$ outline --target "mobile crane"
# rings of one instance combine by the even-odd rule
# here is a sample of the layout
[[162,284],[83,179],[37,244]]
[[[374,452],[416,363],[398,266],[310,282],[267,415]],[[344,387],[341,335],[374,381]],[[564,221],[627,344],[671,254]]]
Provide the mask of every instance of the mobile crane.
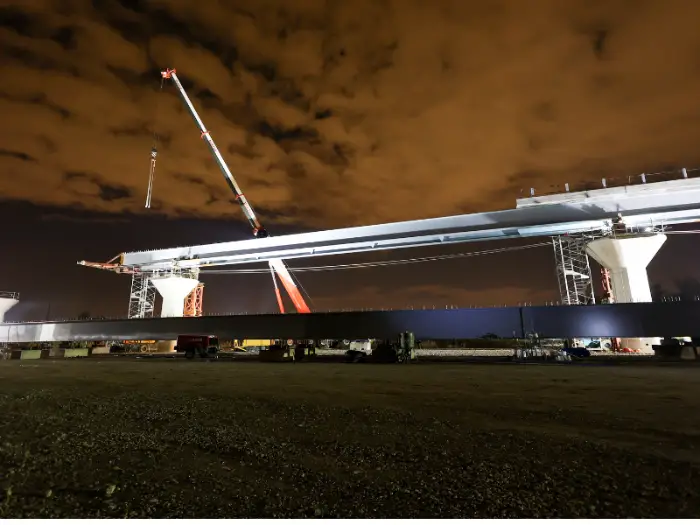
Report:
[[[200,131],[201,138],[205,140],[214,158],[248,221],[256,238],[264,238],[270,235],[259,221],[252,207],[245,197],[217,147],[209,132],[204,125],[179,79],[175,69],[167,69],[161,72],[162,78],[172,80],[175,85],[184,104]],[[286,265],[282,259],[272,259],[269,263],[278,304],[281,313],[285,312],[281,294],[275,277],[276,273],[293,303],[298,313],[310,313],[310,309],[303,298]]]

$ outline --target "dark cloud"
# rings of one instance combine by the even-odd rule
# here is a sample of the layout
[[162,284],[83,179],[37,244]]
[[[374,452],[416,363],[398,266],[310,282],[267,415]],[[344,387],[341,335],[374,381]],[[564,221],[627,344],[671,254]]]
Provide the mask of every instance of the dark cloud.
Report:
[[118,186],[114,186],[106,184],[99,184],[99,198],[106,201],[115,201],[119,200],[128,199],[131,197],[131,191],[127,188]]
[[[1,0],[0,5],[0,112],[3,116],[0,192],[5,198],[62,206],[80,205],[101,212],[143,213],[152,131],[162,135],[153,208],[165,214],[241,218],[240,211],[231,202],[229,190],[171,84],[160,90],[159,69],[174,66],[250,201],[274,220],[324,228],[510,207],[521,189],[653,171],[661,167],[700,164],[695,138],[700,132],[700,107],[696,101],[700,86],[700,34],[695,27],[700,15],[700,3],[684,1],[622,0],[488,0],[484,2],[400,0],[329,2],[323,0],[196,2],[189,0]],[[65,178],[68,172],[85,173],[90,177]]]
[[11,151],[0,149],[0,157],[8,157],[14,159],[16,159],[27,162],[36,162],[36,159],[25,153],[21,152]]

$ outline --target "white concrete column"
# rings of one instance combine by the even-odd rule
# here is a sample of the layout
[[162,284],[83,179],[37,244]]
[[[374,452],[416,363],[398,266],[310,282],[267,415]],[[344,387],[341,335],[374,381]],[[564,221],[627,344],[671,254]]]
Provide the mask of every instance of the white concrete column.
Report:
[[[183,317],[186,298],[189,294],[199,283],[198,279],[178,277],[152,278],[153,285],[160,294],[162,298],[161,314],[160,317]],[[157,352],[162,352],[169,353],[175,351],[176,341],[170,341],[166,340],[157,342]]]
[[156,278],[152,279],[153,285],[160,294],[162,298],[161,317],[183,317],[184,312],[185,300],[188,295],[199,283],[198,279],[178,277],[167,277],[163,278]]
[[646,235],[597,239],[588,244],[587,251],[597,262],[609,270],[610,274],[614,301],[621,303],[652,302],[651,292],[646,268],[666,240],[666,236],[662,234]]
[[[666,240],[666,235],[652,233],[597,239],[588,244],[587,253],[591,256],[601,265],[609,270],[614,302],[621,303],[652,302],[652,297],[646,268]],[[652,352],[651,344],[658,344],[658,338],[634,338],[621,340],[622,346]]]
[[0,298],[0,322],[4,322],[5,314],[19,302],[17,299],[7,298]]

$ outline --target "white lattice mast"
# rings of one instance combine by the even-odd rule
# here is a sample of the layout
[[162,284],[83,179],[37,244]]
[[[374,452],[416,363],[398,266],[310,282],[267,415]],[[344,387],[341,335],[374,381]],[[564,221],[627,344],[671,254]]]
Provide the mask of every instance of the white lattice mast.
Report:
[[153,275],[151,272],[133,272],[132,279],[128,310],[128,318],[150,318],[154,316],[154,311],[156,294],[156,290],[151,280]]
[[[168,298],[165,305],[166,316],[173,316],[172,311],[179,311],[180,307],[173,294],[173,290],[179,290],[185,282],[198,281],[199,275],[199,268],[182,270],[176,267],[166,271],[154,271],[148,272],[136,271],[132,273],[132,281],[128,312],[128,318],[148,318],[155,317],[155,305],[157,293],[162,289]],[[202,305],[203,287],[202,283],[198,283],[183,299],[183,317],[202,316]],[[171,284],[177,282],[181,284]]]
[[593,281],[591,277],[590,263],[586,247],[589,239],[579,236],[557,236],[552,238],[556,265],[556,269],[561,299],[561,303],[569,305],[595,304]]

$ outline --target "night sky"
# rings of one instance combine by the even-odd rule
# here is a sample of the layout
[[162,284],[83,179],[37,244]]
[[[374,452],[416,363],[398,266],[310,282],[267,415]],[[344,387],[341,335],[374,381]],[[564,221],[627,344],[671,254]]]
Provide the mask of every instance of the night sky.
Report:
[[[481,0],[287,0],[149,0],[0,0],[0,187],[4,256],[0,261],[1,288],[20,292],[23,300],[8,319],[66,318],[88,310],[92,315],[124,316],[128,301],[129,277],[76,266],[77,259],[106,260],[123,251],[250,238],[248,225],[171,84],[160,90],[160,69],[174,67],[247,196],[273,235],[277,234],[511,208],[522,189],[700,165],[700,30],[700,2],[685,0]],[[556,301],[558,295],[550,247],[519,252],[388,268],[298,274],[316,309],[458,305]],[[271,311],[276,307],[269,275],[204,275],[206,312]],[[693,292],[699,273],[696,235],[672,236],[649,268],[656,295]],[[291,267],[423,256],[504,246],[494,243],[353,257],[292,261]],[[152,210],[144,210],[152,132],[161,136]]]

